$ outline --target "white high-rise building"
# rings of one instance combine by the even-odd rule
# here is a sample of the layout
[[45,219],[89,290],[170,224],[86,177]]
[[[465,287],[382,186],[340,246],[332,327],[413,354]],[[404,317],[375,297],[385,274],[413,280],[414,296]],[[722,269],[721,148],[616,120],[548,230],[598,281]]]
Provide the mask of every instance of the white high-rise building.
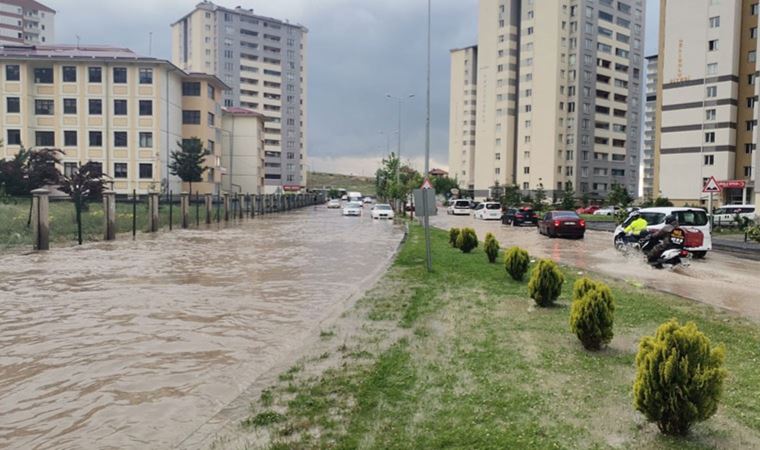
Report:
[[33,45],[37,44],[48,45],[54,44],[54,24],[56,11],[34,0],[0,0],[0,45]]

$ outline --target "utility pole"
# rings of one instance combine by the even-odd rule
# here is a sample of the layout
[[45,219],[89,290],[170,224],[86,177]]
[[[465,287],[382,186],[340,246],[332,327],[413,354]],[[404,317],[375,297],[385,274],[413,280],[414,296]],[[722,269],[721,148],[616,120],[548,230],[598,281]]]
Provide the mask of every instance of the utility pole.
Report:
[[398,167],[396,171],[396,179],[397,185],[400,181],[401,156],[402,146],[402,137],[401,132],[402,128],[402,105],[405,100],[409,100],[415,97],[415,94],[410,94],[406,97],[397,97],[390,94],[386,94],[386,98],[397,101],[398,103],[398,155],[399,163]]

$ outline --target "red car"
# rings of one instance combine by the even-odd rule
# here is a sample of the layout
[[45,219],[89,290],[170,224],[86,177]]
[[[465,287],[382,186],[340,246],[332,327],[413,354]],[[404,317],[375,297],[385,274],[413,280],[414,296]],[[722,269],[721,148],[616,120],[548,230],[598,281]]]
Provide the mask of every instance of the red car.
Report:
[[577,215],[578,214],[587,214],[591,215],[595,212],[600,209],[600,207],[596,205],[590,205],[592,206],[582,207],[576,210]]
[[570,211],[553,211],[545,214],[543,218],[538,224],[539,233],[552,237],[567,237],[580,239],[584,237],[586,226],[585,221],[576,212]]

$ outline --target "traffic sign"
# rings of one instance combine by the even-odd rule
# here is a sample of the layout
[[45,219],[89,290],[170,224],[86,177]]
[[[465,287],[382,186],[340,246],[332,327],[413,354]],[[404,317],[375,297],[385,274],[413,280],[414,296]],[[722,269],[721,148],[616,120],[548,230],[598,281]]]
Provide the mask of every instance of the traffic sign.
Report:
[[723,189],[744,189],[746,186],[746,180],[723,180],[717,182],[718,186]]
[[702,192],[705,193],[720,193],[722,190],[720,186],[714,176],[712,176],[704,186]]
[[425,179],[421,187],[421,189],[426,190],[433,189],[433,187],[428,178],[425,178]]

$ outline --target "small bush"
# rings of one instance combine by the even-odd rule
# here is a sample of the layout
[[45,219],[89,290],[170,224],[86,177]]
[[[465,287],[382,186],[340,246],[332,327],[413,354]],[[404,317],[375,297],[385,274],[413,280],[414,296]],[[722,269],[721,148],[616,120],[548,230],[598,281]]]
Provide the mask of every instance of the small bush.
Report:
[[464,253],[469,253],[474,249],[478,247],[478,241],[477,236],[475,232],[472,228],[462,228],[457,239],[457,247]]
[[487,256],[490,263],[495,263],[496,259],[497,259],[500,247],[499,242],[495,238],[492,233],[488,232],[486,235],[484,243],[484,250]]
[[530,297],[535,301],[538,306],[545,307],[551,306],[555,302],[559,296],[564,282],[564,276],[555,262],[549,259],[545,259],[539,261],[532,273],[528,286]]
[[273,424],[282,422],[286,420],[285,416],[272,410],[262,412],[251,418],[246,419],[243,423],[244,426],[251,427],[265,427]]
[[[599,350],[613,339],[614,303],[610,289],[602,283],[596,283],[584,277],[576,282],[573,289],[574,297],[571,309],[570,323],[571,329],[576,335],[586,349],[591,350]],[[582,294],[576,297],[575,293]]]
[[644,337],[640,343],[636,359],[637,372],[633,390],[635,408],[646,416],[649,421],[656,422],[662,433],[672,435],[686,435],[693,423],[706,420],[716,412],[727,372],[723,367],[724,351],[722,347],[712,348],[709,339],[699,331],[694,323],[690,322],[682,326],[674,319],[661,325],[653,336]]
[[504,259],[504,264],[506,270],[513,280],[517,281],[521,281],[528,269],[530,262],[530,258],[528,252],[518,247],[511,247],[506,253]]
[[457,240],[461,230],[457,228],[452,227],[449,231],[449,243],[452,247],[457,248]]

